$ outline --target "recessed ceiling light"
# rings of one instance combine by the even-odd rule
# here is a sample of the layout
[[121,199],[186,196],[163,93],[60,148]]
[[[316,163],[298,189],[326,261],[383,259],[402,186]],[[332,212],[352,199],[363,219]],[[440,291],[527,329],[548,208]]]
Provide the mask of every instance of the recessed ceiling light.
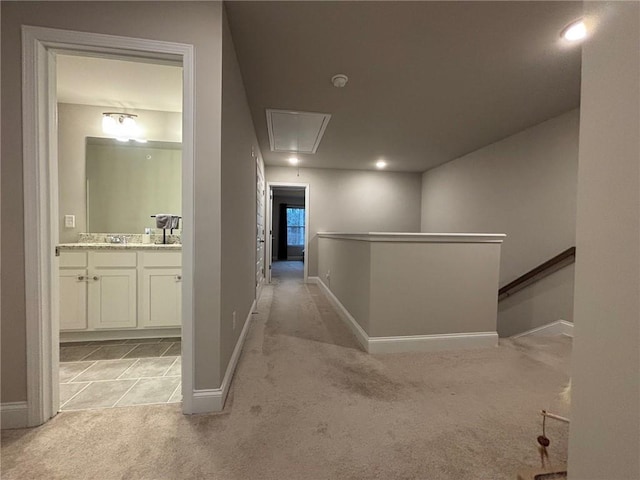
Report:
[[375,165],[378,169],[382,169],[386,167],[386,162],[382,160],[378,160]]
[[586,37],[587,33],[586,27],[584,22],[582,19],[572,23],[565,27],[561,33],[561,37],[568,41],[572,42],[584,39]]
[[295,165],[297,165],[299,163],[299,159],[296,157],[290,157],[288,160],[290,164]]

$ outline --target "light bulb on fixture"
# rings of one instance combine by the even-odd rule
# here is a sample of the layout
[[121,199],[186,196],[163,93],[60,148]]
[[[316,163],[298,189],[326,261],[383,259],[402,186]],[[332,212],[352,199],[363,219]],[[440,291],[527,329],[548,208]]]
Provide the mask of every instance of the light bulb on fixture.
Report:
[[294,156],[295,157],[290,157],[288,160],[291,165],[297,165],[299,163],[299,159],[298,158]]
[[378,160],[375,165],[378,169],[382,169],[386,167],[386,162],[383,160]]
[[135,120],[130,116],[125,116],[121,121],[123,127],[129,129],[133,128],[135,125]]
[[147,141],[141,138],[141,130],[134,119],[138,115],[114,112],[105,112],[103,115],[102,125],[104,133],[114,137],[119,141],[123,141],[135,140],[141,142],[145,142]]
[[584,39],[587,34],[586,26],[583,20],[581,19],[570,24],[561,31],[561,37],[566,40],[572,42]]
[[116,133],[117,125],[117,120],[113,117],[111,115],[103,114],[102,124],[103,132],[109,134],[114,134]]

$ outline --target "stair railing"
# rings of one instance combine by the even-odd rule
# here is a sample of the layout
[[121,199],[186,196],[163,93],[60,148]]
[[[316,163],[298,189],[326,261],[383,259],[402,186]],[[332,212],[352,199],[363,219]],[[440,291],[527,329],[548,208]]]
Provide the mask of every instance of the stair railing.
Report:
[[576,247],[572,246],[549,260],[541,264],[499,289],[498,302],[508,297],[534,283],[575,262],[576,251]]

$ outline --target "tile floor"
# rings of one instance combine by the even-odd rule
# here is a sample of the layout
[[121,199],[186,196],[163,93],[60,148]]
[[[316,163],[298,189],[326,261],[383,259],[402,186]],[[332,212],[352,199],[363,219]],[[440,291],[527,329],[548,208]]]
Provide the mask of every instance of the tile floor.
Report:
[[179,337],[165,338],[115,340],[60,343],[60,410],[64,411],[177,402],[181,402],[181,343]]

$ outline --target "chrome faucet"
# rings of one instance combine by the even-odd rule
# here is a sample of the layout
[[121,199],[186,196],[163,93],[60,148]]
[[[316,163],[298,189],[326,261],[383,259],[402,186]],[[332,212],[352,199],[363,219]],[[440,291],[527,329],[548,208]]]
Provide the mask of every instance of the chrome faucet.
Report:
[[127,243],[127,237],[124,235],[113,235],[107,237],[107,242],[109,243],[118,244],[122,244],[126,245]]

